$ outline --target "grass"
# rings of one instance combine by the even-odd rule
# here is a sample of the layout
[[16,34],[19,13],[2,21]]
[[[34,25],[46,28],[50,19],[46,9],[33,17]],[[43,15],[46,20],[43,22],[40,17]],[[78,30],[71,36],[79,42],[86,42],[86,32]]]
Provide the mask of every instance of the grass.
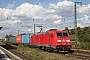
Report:
[[8,40],[5,41],[1,43],[7,45],[12,45],[12,43]]
[[26,46],[20,45],[19,45],[17,49],[19,52],[25,53],[29,55],[29,56],[34,58],[38,60],[66,60],[68,58],[68,60],[77,60],[75,59],[80,60],[74,57],[69,57],[62,55],[63,54],[52,53],[41,50],[37,48],[30,48]]

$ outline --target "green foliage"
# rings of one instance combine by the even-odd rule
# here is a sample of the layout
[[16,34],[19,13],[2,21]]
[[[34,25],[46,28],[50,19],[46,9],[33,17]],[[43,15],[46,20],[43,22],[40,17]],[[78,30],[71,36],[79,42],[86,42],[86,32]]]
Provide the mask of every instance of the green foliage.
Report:
[[[82,42],[90,42],[90,27],[85,27],[83,28],[77,27],[77,37],[80,39],[77,41]],[[70,29],[70,30],[66,27],[65,26],[65,30],[69,30],[69,34],[71,35],[75,35],[75,29]]]
[[68,27],[65,27],[65,30],[69,31]]
[[[77,34],[78,40],[80,43],[81,44],[76,44],[76,46],[75,43],[72,43],[72,45],[75,45],[78,49],[79,48],[90,48],[90,27],[85,27],[83,28],[77,27]],[[70,35],[75,35],[75,30],[74,29],[70,29],[69,32]],[[65,29],[69,29],[67,28],[65,27]]]
[[27,33],[22,33],[24,34],[19,34],[21,35],[25,35]]
[[9,38],[9,37],[8,33],[5,37],[5,38]]
[[19,46],[18,44],[17,50],[22,52],[24,49],[24,47],[21,43]]
[[6,45],[11,45],[10,41],[8,40],[7,40],[2,43]]
[[14,37],[11,33],[9,36],[10,37]]
[[19,47],[17,48],[21,48],[25,47],[21,44],[17,46]]
[[[20,48],[18,49],[22,49],[17,51],[27,54],[31,57],[32,57],[36,60],[64,60],[68,58],[66,57],[61,54],[53,53],[47,52],[37,48],[31,48],[21,45],[17,46]],[[77,58],[72,57],[74,58],[71,57],[71,59],[69,56],[68,60],[73,60]],[[77,59],[77,60],[78,60],[79,59]]]
[[75,34],[75,30],[74,29],[70,29],[69,32],[70,35],[74,35]]
[[12,34],[8,35],[8,34],[4,37],[7,38],[14,37]]
[[82,42],[78,45],[79,44],[76,44],[76,48],[83,48],[87,49],[90,48],[90,42],[84,43],[86,42]]
[[82,31],[81,29],[81,34],[79,30],[78,34],[79,32],[78,36],[80,41],[83,42],[90,42],[90,37],[89,39],[90,35],[90,28],[88,27],[84,27]]

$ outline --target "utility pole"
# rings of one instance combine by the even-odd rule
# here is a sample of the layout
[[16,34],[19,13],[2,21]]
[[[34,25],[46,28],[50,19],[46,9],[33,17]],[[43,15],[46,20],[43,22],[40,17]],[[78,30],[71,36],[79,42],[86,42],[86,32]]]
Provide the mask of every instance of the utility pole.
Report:
[[74,23],[75,35],[75,40],[77,43],[77,16],[76,12],[77,14],[76,9],[76,2],[74,2],[74,10],[75,8],[74,13],[74,20],[75,18]]
[[42,26],[37,26],[35,26],[39,24],[34,24],[34,35],[36,31],[35,32],[36,28],[37,27],[41,28],[40,29],[40,34],[42,30]]
[[35,23],[34,25],[34,35],[35,33]]
[[19,29],[18,31],[18,36],[19,34]]
[[82,4],[82,2],[74,2],[74,10],[75,8],[74,13],[74,23],[75,35],[75,41],[78,42],[78,39],[77,32],[78,34],[77,29],[77,9],[76,5],[77,3],[80,4],[78,3]]

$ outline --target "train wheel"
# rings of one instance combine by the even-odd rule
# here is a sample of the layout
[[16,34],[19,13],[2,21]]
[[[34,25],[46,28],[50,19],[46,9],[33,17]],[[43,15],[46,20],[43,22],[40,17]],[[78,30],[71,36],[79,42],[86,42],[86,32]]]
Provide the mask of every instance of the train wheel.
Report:
[[30,48],[33,48],[33,45],[31,45]]
[[52,52],[54,50],[52,48],[48,48],[48,52]]
[[48,47],[45,47],[45,51],[48,51]]
[[41,49],[44,50],[44,47],[42,45]]
[[60,51],[57,49],[53,49],[54,54],[55,53],[58,53]]
[[31,48],[31,44],[29,47]]

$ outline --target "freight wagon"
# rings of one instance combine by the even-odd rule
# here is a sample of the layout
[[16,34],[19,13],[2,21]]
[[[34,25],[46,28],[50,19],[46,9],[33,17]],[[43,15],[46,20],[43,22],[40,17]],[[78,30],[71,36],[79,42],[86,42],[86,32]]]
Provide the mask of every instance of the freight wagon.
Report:
[[16,37],[14,36],[9,38],[8,38],[11,43],[16,44]]
[[26,35],[22,35],[22,43],[24,44],[28,44],[29,45],[30,44],[30,40],[31,34],[24,34]]
[[71,49],[70,38],[67,30],[62,30],[52,29],[50,30],[45,33],[41,34],[34,34],[31,36],[30,45],[32,47],[38,47],[45,50],[49,51],[60,52],[69,52]]
[[18,44],[22,44],[22,35],[18,35],[17,37],[16,35],[16,43]]
[[23,35],[18,35],[14,37],[10,37],[9,40],[11,43],[16,44],[28,44],[29,45],[30,44],[30,40],[31,34],[27,34]]

